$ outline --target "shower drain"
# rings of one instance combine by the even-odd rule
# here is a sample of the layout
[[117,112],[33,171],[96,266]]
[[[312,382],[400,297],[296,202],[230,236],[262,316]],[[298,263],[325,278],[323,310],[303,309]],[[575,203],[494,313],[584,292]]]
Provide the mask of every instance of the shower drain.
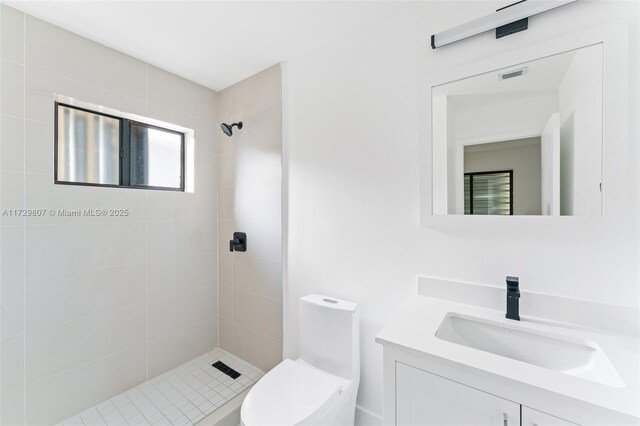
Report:
[[219,360],[212,364],[212,366],[228,376],[235,380],[236,379],[242,375],[227,365],[223,362]]

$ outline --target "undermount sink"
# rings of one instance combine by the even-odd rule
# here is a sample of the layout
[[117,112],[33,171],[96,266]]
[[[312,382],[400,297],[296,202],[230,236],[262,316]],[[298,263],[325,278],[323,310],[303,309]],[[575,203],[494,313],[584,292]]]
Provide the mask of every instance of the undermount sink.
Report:
[[516,321],[507,320],[501,322],[449,312],[443,319],[436,333],[436,337],[449,342],[556,371],[614,387],[624,387],[624,383],[600,346],[593,342],[535,330],[526,329]]

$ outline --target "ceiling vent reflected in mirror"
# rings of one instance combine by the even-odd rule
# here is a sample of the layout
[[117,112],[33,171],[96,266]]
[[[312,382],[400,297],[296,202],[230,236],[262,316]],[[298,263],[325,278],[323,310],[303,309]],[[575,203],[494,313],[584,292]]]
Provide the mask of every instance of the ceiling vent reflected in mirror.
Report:
[[501,81],[525,75],[527,71],[527,67],[522,68],[504,73],[499,74],[499,80],[502,80]]

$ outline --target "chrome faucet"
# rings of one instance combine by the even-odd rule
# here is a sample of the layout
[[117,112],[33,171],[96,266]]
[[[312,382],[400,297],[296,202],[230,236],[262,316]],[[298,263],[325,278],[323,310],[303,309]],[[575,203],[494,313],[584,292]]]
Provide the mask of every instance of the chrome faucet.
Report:
[[519,277],[506,276],[507,291],[506,312],[505,318],[515,320],[520,321],[519,310],[519,300],[520,296],[519,285]]

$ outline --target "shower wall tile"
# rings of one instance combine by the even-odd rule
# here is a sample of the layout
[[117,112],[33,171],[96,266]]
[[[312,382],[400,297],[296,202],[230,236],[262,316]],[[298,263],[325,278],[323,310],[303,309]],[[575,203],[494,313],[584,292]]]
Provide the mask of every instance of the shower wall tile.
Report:
[[144,223],[83,224],[76,224],[27,226],[25,230],[25,269],[27,278],[67,273],[76,271],[142,262],[146,260],[146,229]]
[[0,282],[4,283],[24,279],[24,227],[20,226],[3,226],[0,229],[0,263],[2,266],[0,273]]
[[231,352],[232,350],[233,323],[232,321],[221,317],[219,320],[219,326],[220,330],[219,343],[220,347],[225,350]]
[[178,110],[189,115],[214,122],[217,114],[217,99],[207,95],[207,91],[201,86],[188,80],[176,79],[174,75],[166,71],[153,66],[148,66],[147,97],[148,102],[154,104]]
[[[96,217],[79,216],[0,217],[0,340],[0,368],[3,372],[0,390],[0,424],[25,424],[36,424],[53,424],[214,348],[218,343],[218,170],[217,149],[218,127],[218,93],[1,4],[1,122],[0,208],[67,209],[128,209],[128,217]],[[183,126],[194,130],[193,193],[54,185],[54,94]]]
[[35,425],[54,424],[81,412],[86,409],[141,383],[146,380],[146,350],[145,345],[138,345],[77,367],[63,372],[27,386],[25,394],[27,406],[26,425]]
[[219,313],[220,317],[229,320],[233,320],[233,287],[219,283]]
[[277,336],[282,328],[282,304],[281,300],[276,300],[234,288],[233,297],[233,320],[237,323],[254,328],[257,331],[270,336]]
[[23,119],[10,116],[2,115],[0,126],[0,150],[1,154],[0,161],[0,170],[5,171],[24,171],[25,163],[24,147],[25,143],[24,121]]
[[[0,193],[2,194],[1,207],[3,210],[19,210],[24,208],[24,183],[25,175],[21,172],[0,172]],[[8,214],[1,217],[2,225],[20,225],[24,224],[24,217],[20,215]]]
[[[282,359],[282,248],[282,128],[280,66],[276,65],[223,90],[218,97],[220,118],[227,123],[243,121],[243,129],[236,130],[230,138],[218,130],[219,200],[219,322],[221,347],[267,371]],[[247,251],[243,253],[228,253],[228,242],[234,231],[247,232]]]
[[21,118],[24,118],[24,97],[25,99],[24,86],[25,82],[24,75],[25,69],[24,65],[15,63],[5,59],[0,60],[0,84],[2,88],[2,97],[0,101],[0,110],[3,114]]
[[36,330],[26,334],[26,381],[27,385],[86,363],[139,344],[143,344],[145,339],[145,311],[144,306],[138,305],[127,307]]
[[[24,314],[24,280],[18,280],[14,281],[3,281],[0,290],[0,299],[2,303],[2,307],[0,319],[0,336],[4,338],[18,334],[23,333],[25,325]],[[3,365],[5,367],[9,367],[11,364]]]
[[4,8],[0,16],[0,52],[3,58],[19,63],[24,63],[24,13],[12,8]]
[[268,371],[282,361],[282,341],[261,333],[250,327],[234,322],[233,325],[233,351],[236,355],[264,371]]
[[150,339],[147,344],[148,352],[148,360],[149,376],[152,377],[159,375],[207,351],[211,347],[216,345],[218,341],[217,323],[212,316],[208,319],[178,330],[155,339]]
[[25,283],[26,307],[26,331],[36,330],[98,314],[145,302],[146,296],[146,263],[136,263],[127,265],[97,269],[92,269],[57,275],[51,275],[27,279]]
[[54,94],[58,94],[62,95],[93,104],[100,104],[100,99],[101,91],[98,87],[60,75],[51,73],[39,68],[34,68],[27,66],[25,73],[25,88],[24,92],[25,102],[25,118],[32,120],[52,124],[54,121]]
[[233,279],[235,288],[260,295],[277,300],[282,300],[282,266],[281,262],[257,258],[249,256],[237,256],[234,260],[234,264]]
[[0,352],[1,359],[13,368],[3,370],[1,377],[0,388],[3,393],[9,392],[22,387],[24,384],[24,348],[25,338],[24,334],[20,334],[5,338],[0,341]]
[[144,62],[122,53],[26,14],[25,25],[25,59],[26,65],[82,82],[144,100],[146,96],[146,76],[147,66]]
[[12,391],[5,392],[0,395],[0,424],[7,425],[24,425],[25,421],[24,417],[25,391],[23,387]]
[[280,64],[271,67],[232,86],[231,87],[233,99],[231,106],[231,113],[232,117],[240,116],[272,104],[281,102],[281,75]]
[[24,171],[29,172],[46,173],[51,181],[53,179],[54,167],[54,143],[53,124],[34,121],[32,120],[25,120],[24,131]]

